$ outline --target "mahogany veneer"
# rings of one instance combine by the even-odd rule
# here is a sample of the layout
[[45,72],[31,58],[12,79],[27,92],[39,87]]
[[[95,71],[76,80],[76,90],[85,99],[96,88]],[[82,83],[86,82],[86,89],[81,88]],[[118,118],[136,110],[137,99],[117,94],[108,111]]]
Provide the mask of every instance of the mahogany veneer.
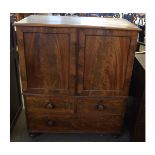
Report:
[[140,29],[126,20],[120,19],[84,17],[37,16],[33,15],[15,23],[17,34],[18,49],[20,64],[20,69],[22,84],[22,88],[25,104],[28,128],[29,132],[33,133],[37,132],[41,133],[48,132],[75,132],[120,133],[123,121],[133,64],[138,32]]

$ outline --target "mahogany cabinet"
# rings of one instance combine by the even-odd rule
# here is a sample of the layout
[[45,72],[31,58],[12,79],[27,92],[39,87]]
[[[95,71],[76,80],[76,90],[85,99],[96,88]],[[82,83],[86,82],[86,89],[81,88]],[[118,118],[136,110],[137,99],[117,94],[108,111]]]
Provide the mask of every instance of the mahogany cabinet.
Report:
[[74,132],[107,133],[120,133],[123,121],[132,71],[138,32],[140,29],[127,21],[122,19],[118,19],[89,17],[43,16],[32,15],[14,24],[16,27],[20,65],[20,69],[22,84],[22,92],[24,99],[26,111],[28,131],[31,133],[58,132]]

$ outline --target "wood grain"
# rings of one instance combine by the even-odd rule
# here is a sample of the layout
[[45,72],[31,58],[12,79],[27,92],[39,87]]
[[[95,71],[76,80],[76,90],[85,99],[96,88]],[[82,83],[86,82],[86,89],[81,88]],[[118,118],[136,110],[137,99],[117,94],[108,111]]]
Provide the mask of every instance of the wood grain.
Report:
[[73,113],[74,111],[74,103],[72,98],[71,97],[63,96],[60,97],[56,96],[26,96],[28,95],[24,96],[25,100],[25,104],[27,108],[27,113],[40,114],[60,114]]
[[75,73],[76,69],[75,64],[75,46],[76,36],[75,29],[54,29],[47,31],[50,29],[42,29],[32,28],[26,29],[26,33],[23,29],[18,28],[16,32],[20,33],[23,37],[22,41],[23,43],[22,47],[19,43],[19,47],[21,59],[20,61],[21,63],[22,78],[24,91],[37,93],[42,92],[46,93],[50,92],[52,94],[58,93],[59,94],[75,94]]
[[128,96],[128,88],[130,81],[132,64],[133,64],[134,51],[135,49],[132,44],[135,40],[137,33],[129,33],[125,31],[121,31],[121,32],[113,30],[109,31],[110,30],[102,30],[86,29],[84,30],[80,30],[79,34],[80,36],[79,42],[79,46],[78,79],[78,95],[92,95],[115,96]]
[[[36,96],[24,96],[25,100],[26,110],[27,116],[28,130],[32,132],[38,132],[42,133],[47,132],[85,132],[108,133],[119,133],[123,122],[125,107],[127,98],[119,98],[87,97],[70,97],[62,96],[57,97],[53,96],[54,97],[48,96]],[[104,105],[105,109],[101,110],[101,111],[96,108],[97,103]],[[47,105],[50,103],[54,104],[54,108],[52,109],[47,108]],[[52,125],[48,125],[48,121],[52,121],[53,123]]]
[[18,53],[19,56],[20,68],[21,77],[22,81],[21,79],[22,85],[22,91],[28,90],[27,89],[27,81],[26,68],[25,55],[23,41],[24,41],[23,37],[23,33],[20,31],[15,32],[17,33],[17,39],[18,51],[19,55]]
[[30,33],[24,33],[25,57],[25,58],[27,62],[26,64],[28,80],[28,88],[32,88],[36,89],[38,88],[57,89],[68,89],[68,85],[69,59],[69,35],[67,34],[50,34]]
[[[41,116],[32,114],[28,116],[29,120],[29,131],[32,132],[40,132],[38,133],[47,132],[52,132],[56,133],[59,132],[63,133],[70,132],[74,132],[78,133],[80,132],[103,133],[120,133],[121,126],[120,122],[122,118],[121,116],[117,115],[105,115],[104,117],[94,118],[93,116],[89,117],[86,115],[82,116],[82,118],[74,115],[43,115]],[[51,125],[48,124],[48,121],[53,121],[53,124]]]
[[60,16],[35,15],[31,15],[31,16],[25,18],[15,23],[16,26],[36,26],[41,27],[39,26],[46,27],[71,27],[88,28],[96,28],[113,29],[117,29],[134,30],[140,30],[138,27],[128,21],[124,19],[114,18],[107,18],[89,17],[78,17]]
[[[85,114],[92,115],[95,117],[97,117],[97,115],[101,116],[102,115],[120,115],[124,115],[124,113],[127,101],[127,98],[125,98],[113,97],[115,98],[109,97],[110,98],[106,97],[77,97],[76,103],[75,108],[76,106],[76,112],[81,115],[85,113]],[[104,106],[103,107],[103,109],[98,109],[98,105]]]
[[31,16],[16,23],[17,38],[18,44],[18,49],[20,61],[20,69],[22,85],[22,89],[24,97],[28,130],[30,132],[79,132],[102,133],[117,133],[121,132],[127,100],[128,93],[134,58],[138,32],[138,28],[125,20],[119,19],[86,18],[42,16]]

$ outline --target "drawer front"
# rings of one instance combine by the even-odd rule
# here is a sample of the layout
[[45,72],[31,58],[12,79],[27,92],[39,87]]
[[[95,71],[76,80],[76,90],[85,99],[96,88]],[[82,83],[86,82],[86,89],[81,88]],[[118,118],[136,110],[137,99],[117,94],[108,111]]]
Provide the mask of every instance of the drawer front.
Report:
[[104,115],[104,117],[102,117],[94,118],[93,116],[89,117],[86,115],[79,116],[77,115],[44,115],[40,116],[36,115],[29,115],[28,118],[28,127],[30,132],[65,132],[72,132],[83,133],[87,132],[92,133],[119,133],[121,129],[122,121],[122,116],[120,115]]
[[73,113],[74,109],[71,98],[67,97],[59,96],[61,97],[57,97],[53,96],[55,97],[41,96],[25,96],[25,103],[27,112],[28,114],[30,113],[43,114],[62,113]]
[[127,98],[114,98],[106,97],[108,98],[98,97],[94,98],[90,97],[82,97],[77,99],[76,109],[77,113],[82,114],[94,115],[95,114],[100,115],[101,113],[101,115],[105,114],[120,115],[124,113],[127,100]]
[[117,98],[89,97],[67,97],[63,96],[59,97],[53,96],[55,97],[43,96],[25,96],[25,100],[26,110],[27,116],[28,128],[30,132],[38,132],[42,133],[47,132],[52,132],[54,133],[59,132],[66,133],[68,132],[77,133],[120,133],[122,123],[125,104],[126,99],[121,98]]
[[82,114],[84,115],[77,116],[77,120],[74,127],[78,129],[79,130],[87,132],[96,133],[94,132],[99,133],[119,133],[121,129],[122,123],[122,115],[106,115],[98,117],[94,117],[94,115],[90,115],[92,116],[86,114]]
[[42,115],[38,116],[40,115],[36,115],[32,114],[34,115],[29,114],[28,117],[28,125],[29,131],[34,132],[56,132],[54,133],[59,132],[65,132],[73,130],[72,126],[73,118],[72,119],[71,115]]

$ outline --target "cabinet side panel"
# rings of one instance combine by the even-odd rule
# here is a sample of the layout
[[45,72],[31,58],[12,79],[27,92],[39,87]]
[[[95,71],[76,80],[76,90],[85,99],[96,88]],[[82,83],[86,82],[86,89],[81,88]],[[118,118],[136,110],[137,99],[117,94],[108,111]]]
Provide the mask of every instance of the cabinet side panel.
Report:
[[19,31],[17,27],[17,33],[16,31],[17,37],[17,51],[19,55],[20,70],[20,73],[22,85],[22,89],[23,91],[27,90],[27,76],[25,68],[26,68],[25,57],[24,49],[23,38],[23,34],[22,30],[21,32],[19,28]]
[[131,36],[131,40],[129,52],[128,59],[127,69],[126,72],[126,76],[124,84],[124,93],[128,94],[129,90],[130,84],[132,73],[134,61],[136,48],[137,42],[137,38],[138,34],[134,36],[134,35]]

